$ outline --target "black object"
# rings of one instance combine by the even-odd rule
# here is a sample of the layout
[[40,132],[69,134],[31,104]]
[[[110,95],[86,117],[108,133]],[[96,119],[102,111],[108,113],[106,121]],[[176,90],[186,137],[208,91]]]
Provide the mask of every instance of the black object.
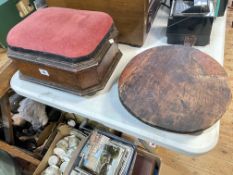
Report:
[[214,14],[209,12],[214,12],[210,10],[209,4],[209,0],[174,0],[172,4],[172,9],[171,13],[173,16],[189,14],[193,16],[194,15],[205,15],[209,16]]
[[[201,2],[207,1],[209,4],[211,1],[215,9],[214,10],[215,12],[213,16],[218,17],[224,16],[225,11],[228,3],[228,0],[219,0],[215,1],[211,0],[200,0],[200,2],[203,1]],[[194,0],[183,0],[183,2],[187,4],[187,3],[190,4],[194,4]],[[170,0],[170,8],[172,5],[174,0]],[[200,6],[198,6],[200,7],[196,6],[198,9],[199,7],[199,10],[204,8]],[[196,7],[194,6],[193,6],[194,8]],[[192,10],[191,8],[190,10]],[[166,0],[165,1],[166,3]]]
[[224,16],[225,11],[228,3],[228,0],[220,0],[219,9],[218,10],[217,17]]
[[[170,44],[187,44],[187,40],[191,45],[204,46],[209,44],[213,21],[215,17],[223,16],[225,12],[227,4],[228,4],[228,0],[219,0],[215,1],[211,0],[171,0],[172,7],[170,15],[168,20],[167,31],[167,42]],[[192,42],[190,42],[190,38],[192,38]]]
[[170,17],[168,21],[167,34],[167,42],[170,44],[184,44],[186,38],[190,37],[194,37],[195,41],[194,45],[203,46],[209,44],[210,40],[210,36],[212,28],[212,26],[214,18],[212,17]]
[[[215,12],[213,8],[210,8],[210,2],[212,6],[214,2],[207,0],[173,0],[172,2],[172,6],[170,15],[168,20],[167,31],[167,42],[170,44],[185,44],[203,46],[209,44],[210,40],[210,36],[212,28],[213,21],[215,16]],[[190,38],[192,38],[192,41],[190,41]]]

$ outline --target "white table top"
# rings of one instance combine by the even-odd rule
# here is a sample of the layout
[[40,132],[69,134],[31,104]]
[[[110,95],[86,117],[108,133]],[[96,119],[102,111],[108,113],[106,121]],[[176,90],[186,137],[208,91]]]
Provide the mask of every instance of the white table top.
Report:
[[[167,13],[166,8],[161,8],[152,26],[151,30],[143,47],[139,48],[120,44],[119,47],[123,54],[123,56],[112,75],[106,86],[103,90],[92,96],[88,96],[82,97],[48,87],[37,84],[19,79],[19,75],[18,72],[14,75],[11,81],[11,87],[19,94],[70,113],[75,113],[103,124],[111,128],[124,132],[141,139],[152,142],[158,145],[165,147],[169,149],[189,155],[196,155],[205,153],[212,149],[216,144],[218,140],[220,122],[218,122],[214,125],[201,133],[194,135],[174,133],[151,127],[143,123],[131,115],[122,105],[118,97],[117,80],[127,63],[137,54],[148,48],[160,45],[166,45],[166,38],[165,34],[166,30],[168,11]],[[204,47],[197,47],[201,50],[207,53],[216,59],[221,64],[223,64],[225,33],[225,27],[226,17],[222,17],[215,20],[211,36],[211,44]]]

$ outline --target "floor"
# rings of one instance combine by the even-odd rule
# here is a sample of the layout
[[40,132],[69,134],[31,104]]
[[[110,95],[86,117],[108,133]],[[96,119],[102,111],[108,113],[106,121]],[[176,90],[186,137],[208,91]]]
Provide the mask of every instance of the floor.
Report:
[[[202,156],[194,157],[188,157],[162,148],[158,148],[158,154],[162,157],[163,162],[176,169],[186,175],[233,175],[233,103],[229,106],[229,110],[225,114],[221,121],[221,126],[219,142],[215,148],[207,154]],[[228,16],[226,32],[225,57],[225,61],[224,66],[228,74],[229,78],[229,84],[233,93],[233,28],[231,28],[232,23],[233,19],[233,11],[228,10]],[[1,67],[1,62],[5,61],[5,54],[0,53],[0,65]]]
[[[195,157],[189,157],[176,153],[170,151],[162,148],[158,148],[158,153],[161,157],[164,162],[174,168],[180,171],[185,175],[233,175],[233,101],[228,110],[223,117],[221,121],[220,136],[219,141],[216,147],[206,155]],[[231,88],[233,95],[233,28],[231,28],[232,23],[233,19],[233,10],[229,9],[228,13],[226,33],[225,50],[225,56],[224,67],[228,74],[229,78],[229,85]]]

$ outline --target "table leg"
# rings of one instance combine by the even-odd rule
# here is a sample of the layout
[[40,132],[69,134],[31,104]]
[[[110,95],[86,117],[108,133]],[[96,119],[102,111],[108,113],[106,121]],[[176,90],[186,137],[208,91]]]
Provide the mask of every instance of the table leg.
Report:
[[5,141],[10,144],[14,144],[14,140],[13,131],[11,115],[10,109],[9,98],[7,92],[0,100],[1,111],[2,113],[2,118],[4,130]]

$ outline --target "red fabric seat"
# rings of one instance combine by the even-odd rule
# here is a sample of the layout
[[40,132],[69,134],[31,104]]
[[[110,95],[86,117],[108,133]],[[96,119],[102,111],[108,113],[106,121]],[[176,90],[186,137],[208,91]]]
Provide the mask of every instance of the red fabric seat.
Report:
[[73,61],[89,55],[93,53],[98,47],[105,37],[110,31],[112,27],[113,23],[112,19],[108,14],[101,12],[78,10],[63,8],[50,7],[50,8],[41,9],[37,11],[12,28],[8,35],[7,40],[8,44],[11,49],[20,49],[28,51],[32,51],[51,54],[57,55]]

